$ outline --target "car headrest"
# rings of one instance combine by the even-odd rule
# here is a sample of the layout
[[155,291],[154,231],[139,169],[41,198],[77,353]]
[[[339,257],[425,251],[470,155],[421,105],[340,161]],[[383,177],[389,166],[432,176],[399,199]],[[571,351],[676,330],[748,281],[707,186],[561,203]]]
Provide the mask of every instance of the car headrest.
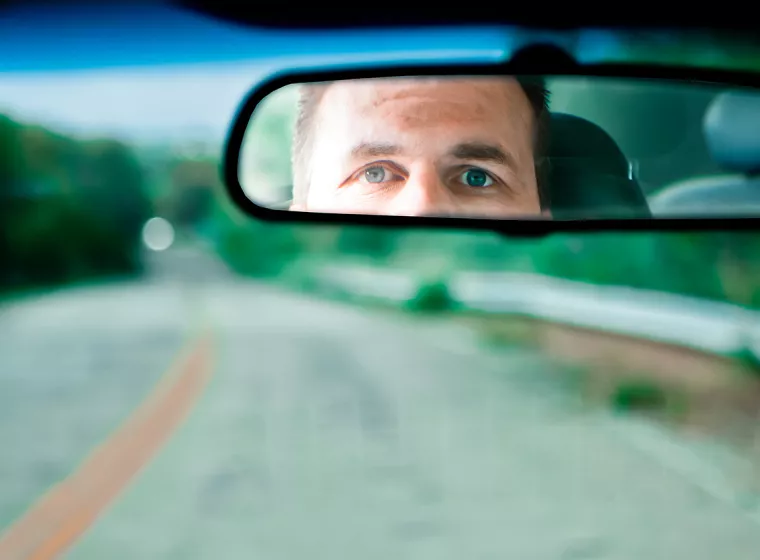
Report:
[[563,113],[553,113],[550,118],[547,151],[547,168],[545,178],[550,207],[555,218],[570,218],[581,219],[585,217],[607,218],[612,217],[652,217],[645,198],[637,181],[630,176],[628,160],[613,138],[599,126],[583,118]]
[[721,93],[712,101],[705,114],[703,125],[706,142],[715,161],[727,170],[749,174],[760,173],[760,95],[735,91]]

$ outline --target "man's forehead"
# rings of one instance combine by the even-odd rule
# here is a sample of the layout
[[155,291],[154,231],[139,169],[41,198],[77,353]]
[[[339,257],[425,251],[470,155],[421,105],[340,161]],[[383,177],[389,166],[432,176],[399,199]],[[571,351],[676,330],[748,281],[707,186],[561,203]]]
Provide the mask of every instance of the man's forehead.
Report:
[[409,78],[382,78],[340,81],[332,84],[328,87],[328,96],[344,101],[379,103],[419,96],[423,97],[454,98],[468,95],[507,96],[518,94],[522,91],[517,81],[510,77],[411,77]]
[[531,107],[518,82],[510,77],[460,77],[454,78],[426,77],[419,78],[366,79],[337,82],[329,86],[320,111],[323,133],[331,135],[341,129],[353,139],[387,135],[392,131],[400,132],[438,129],[465,132],[476,138],[486,133],[512,136],[519,131],[530,130],[533,119]]

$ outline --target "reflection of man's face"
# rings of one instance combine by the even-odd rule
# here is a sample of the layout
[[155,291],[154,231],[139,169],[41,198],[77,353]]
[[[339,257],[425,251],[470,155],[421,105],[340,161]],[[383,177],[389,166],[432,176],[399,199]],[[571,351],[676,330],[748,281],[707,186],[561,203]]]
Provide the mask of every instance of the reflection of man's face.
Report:
[[502,78],[366,80],[334,83],[327,88],[315,116],[313,149],[310,155],[310,180],[305,205],[293,208],[315,211],[400,215],[443,215],[492,216],[536,215],[541,212],[535,173],[533,147],[535,121],[532,108],[518,81]]

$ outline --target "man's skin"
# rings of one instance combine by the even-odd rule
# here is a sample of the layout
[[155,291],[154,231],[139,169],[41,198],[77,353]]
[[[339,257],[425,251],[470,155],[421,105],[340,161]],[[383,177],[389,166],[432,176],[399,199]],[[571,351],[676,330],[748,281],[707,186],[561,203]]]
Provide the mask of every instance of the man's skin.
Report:
[[492,217],[533,216],[541,214],[534,164],[534,115],[531,105],[517,81],[509,78],[415,78],[387,80],[362,80],[332,83],[325,92],[316,114],[314,144],[310,162],[310,179],[306,201],[292,206],[291,210],[417,216],[424,215],[443,215]]

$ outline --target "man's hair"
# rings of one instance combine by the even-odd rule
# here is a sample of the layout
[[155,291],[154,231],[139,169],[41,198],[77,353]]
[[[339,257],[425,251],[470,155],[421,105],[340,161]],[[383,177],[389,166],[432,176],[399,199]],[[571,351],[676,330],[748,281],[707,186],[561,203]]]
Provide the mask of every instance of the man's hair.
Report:
[[[333,82],[302,84],[297,110],[297,116],[294,132],[291,157],[293,173],[293,201],[300,203],[305,203],[310,181],[309,159],[313,149],[315,124],[317,109],[326,90]],[[538,76],[514,76],[522,88],[533,110],[534,116],[534,153],[535,169],[541,209],[550,207],[545,182],[545,150],[548,144],[549,120],[549,92],[543,78]]]

